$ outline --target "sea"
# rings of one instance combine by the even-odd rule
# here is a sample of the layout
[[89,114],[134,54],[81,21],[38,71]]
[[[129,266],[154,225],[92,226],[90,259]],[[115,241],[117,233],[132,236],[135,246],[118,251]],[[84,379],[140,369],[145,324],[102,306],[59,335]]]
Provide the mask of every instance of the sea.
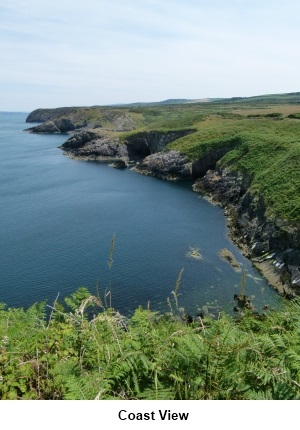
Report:
[[[0,301],[10,307],[20,307],[27,308],[36,302],[45,301],[50,307],[57,298],[61,301],[81,287],[87,288],[91,294],[99,296],[105,306],[111,306],[125,315],[131,315],[138,306],[147,307],[155,311],[167,312],[171,309],[180,309],[194,316],[200,311],[215,314],[222,311],[232,313],[235,303],[232,297],[244,290],[259,311],[266,305],[277,307],[282,299],[267,283],[229,238],[223,210],[192,191],[192,182],[171,182],[139,174],[128,169],[115,169],[105,163],[70,159],[59,147],[70,136],[66,135],[44,135],[32,134],[23,130],[34,125],[26,123],[27,113],[1,112],[0,117],[0,241],[1,245],[0,264]],[[219,250],[227,248],[235,257],[242,269],[238,271],[220,257]]]

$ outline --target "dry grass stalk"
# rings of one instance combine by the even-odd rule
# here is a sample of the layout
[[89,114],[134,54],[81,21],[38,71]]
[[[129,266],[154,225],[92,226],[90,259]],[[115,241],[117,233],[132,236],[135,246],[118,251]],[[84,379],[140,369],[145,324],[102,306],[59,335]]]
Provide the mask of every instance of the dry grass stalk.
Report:
[[60,293],[58,293],[56,298],[53,304],[53,309],[52,307],[51,311],[48,324],[47,329],[47,331],[50,325],[53,313],[54,309],[55,311],[55,306],[58,299]]
[[178,276],[176,283],[175,288],[172,292],[172,294],[173,294],[177,309],[178,307],[178,292],[181,281],[183,271],[185,270],[183,269],[182,268]]
[[113,261],[113,255],[115,244],[115,235],[114,233],[111,241],[110,253],[109,256],[108,265],[110,270],[112,269]]
[[84,300],[83,301],[81,304],[81,306],[79,307],[77,312],[81,314],[82,317],[84,312],[84,311],[86,307],[89,303],[93,303],[100,307],[103,307],[103,305],[100,299],[95,296],[90,296]]

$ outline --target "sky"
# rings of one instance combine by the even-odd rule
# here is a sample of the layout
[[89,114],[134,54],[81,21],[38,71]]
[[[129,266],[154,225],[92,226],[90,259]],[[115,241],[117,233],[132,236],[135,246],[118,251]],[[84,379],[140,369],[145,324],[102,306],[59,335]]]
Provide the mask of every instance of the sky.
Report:
[[50,108],[64,106],[85,106],[158,101],[174,98],[198,99],[205,98],[248,96],[299,91],[300,49],[300,2],[295,0],[84,0],[8,0],[0,2],[0,46],[1,50],[0,85],[0,111],[29,111],[39,108]]

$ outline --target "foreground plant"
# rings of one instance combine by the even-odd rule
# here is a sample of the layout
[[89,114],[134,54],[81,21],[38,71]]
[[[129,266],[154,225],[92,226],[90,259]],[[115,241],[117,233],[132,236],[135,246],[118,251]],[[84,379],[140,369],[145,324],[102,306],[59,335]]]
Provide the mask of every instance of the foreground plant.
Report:
[[0,314],[0,399],[248,399],[300,399],[300,346],[299,341],[300,319],[300,302],[296,300],[287,304],[283,310],[269,312],[263,316],[249,312],[238,321],[227,315],[221,315],[218,320],[201,319],[188,325],[173,313],[163,315],[148,309],[138,308],[129,320],[110,308],[104,308],[100,298],[91,295],[85,288],[81,288],[60,304],[57,299],[51,309],[51,314],[47,316],[45,303],[35,304],[28,309],[7,309],[2,304]]

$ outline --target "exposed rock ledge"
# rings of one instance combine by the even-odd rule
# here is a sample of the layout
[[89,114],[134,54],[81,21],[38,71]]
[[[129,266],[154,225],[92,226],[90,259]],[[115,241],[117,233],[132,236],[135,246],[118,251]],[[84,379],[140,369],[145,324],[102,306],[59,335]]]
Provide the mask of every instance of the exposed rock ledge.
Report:
[[264,201],[261,196],[253,195],[249,190],[252,178],[246,173],[231,172],[227,167],[222,170],[209,170],[202,178],[197,180],[193,187],[194,191],[210,196],[211,200],[225,208],[232,239],[253,262],[270,283],[274,287],[282,294],[288,297],[292,297],[296,294],[300,294],[300,226],[292,227],[289,223],[268,218]]
[[73,121],[68,118],[61,118],[59,119],[48,120],[37,126],[26,129],[25,131],[38,134],[54,134],[65,133],[89,126],[86,121],[78,122]]
[[68,155],[70,155],[74,158],[78,158],[88,160],[100,160],[110,162],[123,161],[125,166],[128,159],[128,154],[126,145],[120,143],[118,138],[114,138],[89,131],[81,133],[67,140],[61,147],[63,149],[68,150]]
[[126,142],[121,143],[118,137],[113,137],[100,131],[86,130],[76,134],[68,139],[61,147],[69,156],[87,160],[104,160],[117,162],[114,166],[124,166],[129,165],[136,171],[143,174],[168,179],[184,179],[192,177],[192,163],[188,161],[186,157],[177,151],[164,151],[164,149],[169,142],[192,132],[192,130],[186,130],[163,132],[154,131],[152,132],[138,133],[129,137]]

